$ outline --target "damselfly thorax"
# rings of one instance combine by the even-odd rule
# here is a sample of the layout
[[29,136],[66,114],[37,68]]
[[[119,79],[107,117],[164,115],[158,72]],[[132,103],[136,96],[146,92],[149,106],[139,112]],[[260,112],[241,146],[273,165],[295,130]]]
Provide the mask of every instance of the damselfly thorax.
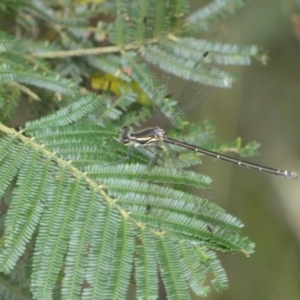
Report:
[[142,146],[147,146],[155,144],[158,142],[163,142],[164,140],[165,131],[159,127],[158,126],[151,128],[135,133],[130,133],[130,129],[127,125],[122,128],[121,141],[122,143],[126,145],[131,145],[135,147]]

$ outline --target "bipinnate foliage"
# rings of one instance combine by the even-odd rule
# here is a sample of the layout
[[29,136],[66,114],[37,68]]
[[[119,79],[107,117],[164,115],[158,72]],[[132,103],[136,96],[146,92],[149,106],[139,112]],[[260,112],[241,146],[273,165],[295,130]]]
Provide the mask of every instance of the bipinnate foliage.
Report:
[[[242,47],[196,39],[194,35],[207,30],[241,6],[244,1],[216,1],[188,15],[188,1],[150,1],[109,1],[98,4],[78,4],[62,1],[49,5],[48,1],[26,1],[3,9],[3,14],[13,13],[16,28],[30,36],[32,28],[42,26],[51,42],[43,42],[36,36],[31,35],[31,40],[19,40],[4,32],[0,33],[0,83],[1,123],[0,155],[1,235],[0,268],[2,272],[0,294],[6,299],[125,299],[129,284],[135,285],[137,299],[158,299],[158,279],[160,274],[169,299],[189,299],[189,289],[199,296],[206,296],[210,290],[207,280],[208,274],[214,289],[221,291],[227,287],[227,277],[216,255],[217,251],[243,252],[247,255],[253,252],[253,243],[240,235],[241,222],[195,191],[209,188],[211,180],[206,176],[184,169],[179,170],[166,164],[149,165],[149,156],[134,150],[126,161],[128,149],[118,141],[119,129],[122,125],[139,125],[152,114],[149,99],[155,102],[152,86],[154,76],[153,69],[146,64],[150,57],[155,57],[153,64],[168,73],[187,79],[204,51],[210,50],[217,51],[213,63],[248,65],[251,56],[261,57],[256,46]],[[175,126],[186,129],[186,141],[222,151],[237,151],[245,155],[254,154],[256,143],[241,149],[240,140],[220,145],[213,142],[213,125],[206,121],[201,128],[185,121],[181,116]],[[21,130],[9,125],[19,101],[30,97],[34,120],[26,123]],[[220,86],[229,85],[235,77],[221,68],[208,75],[204,83]],[[178,165],[188,167],[199,163],[199,157],[187,151],[178,152]],[[95,83],[94,73],[100,70],[110,77],[100,76],[101,94],[87,92],[88,82]],[[176,100],[164,97],[159,105],[163,114],[169,117],[176,106]],[[88,33],[91,19],[98,20],[91,37]],[[150,30],[145,29],[143,22],[145,15],[152,25]],[[48,113],[42,117],[42,108],[47,103]],[[111,83],[105,87],[107,77]]]

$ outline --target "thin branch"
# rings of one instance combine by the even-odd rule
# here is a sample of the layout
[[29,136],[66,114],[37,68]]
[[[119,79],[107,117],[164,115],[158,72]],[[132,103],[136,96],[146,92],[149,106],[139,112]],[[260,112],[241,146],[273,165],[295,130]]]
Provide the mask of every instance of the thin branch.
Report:
[[78,49],[74,50],[58,51],[44,52],[36,53],[32,53],[31,56],[34,57],[54,58],[65,57],[82,56],[99,54],[112,53],[117,53],[126,50],[133,50],[137,49],[142,46],[141,45],[133,44],[128,44],[130,45],[120,46],[116,46],[102,47],[87,49]]
[[[99,54],[114,53],[118,53],[123,51],[134,50],[138,49],[143,46],[148,45],[154,44],[158,43],[161,40],[157,38],[152,38],[142,43],[144,44],[137,44],[137,43],[119,46],[98,47],[94,48],[86,49],[80,49],[60,51],[41,52],[33,53],[29,56],[34,57],[54,58],[65,57],[82,56]],[[173,41],[177,41],[178,39],[175,35],[171,34],[170,33],[167,37],[167,38]]]
[[20,90],[29,96],[34,100],[38,101],[42,101],[41,100],[37,94],[35,93],[30,89],[23,85],[18,83],[19,82],[11,81],[13,82],[9,82],[8,85],[14,86],[18,88]]

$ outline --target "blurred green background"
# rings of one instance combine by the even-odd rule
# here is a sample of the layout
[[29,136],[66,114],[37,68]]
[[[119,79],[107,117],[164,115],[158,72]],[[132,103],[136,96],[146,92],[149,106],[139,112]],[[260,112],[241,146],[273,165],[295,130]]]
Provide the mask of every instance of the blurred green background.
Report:
[[[247,160],[276,168],[292,170],[300,173],[300,44],[295,33],[297,16],[294,5],[297,1],[262,0],[258,1],[250,1],[241,10],[215,29],[216,33],[222,29],[222,34],[218,33],[220,42],[243,44],[255,44],[268,50],[270,60],[265,67],[255,60],[250,66],[234,70],[240,77],[231,90],[215,90],[208,101],[203,104],[190,116],[193,121],[208,119],[215,121],[217,139],[221,142],[240,136],[245,143],[255,140],[261,143],[260,156]],[[208,158],[203,158],[203,163],[199,168],[199,172],[208,173],[213,179],[214,201],[230,213],[240,218],[245,225],[243,233],[256,243],[255,253],[248,258],[241,254],[219,254],[220,258],[229,278],[229,290],[219,294],[213,291],[207,299],[280,300],[284,299],[293,300],[300,299],[300,181],[286,179],[245,169]],[[199,7],[200,2],[193,1],[194,7]]]

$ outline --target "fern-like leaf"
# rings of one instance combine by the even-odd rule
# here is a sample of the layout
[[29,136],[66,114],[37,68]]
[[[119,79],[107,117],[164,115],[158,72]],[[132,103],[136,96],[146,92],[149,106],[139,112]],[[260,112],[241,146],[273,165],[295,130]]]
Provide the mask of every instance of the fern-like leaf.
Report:
[[156,264],[156,250],[153,238],[151,232],[146,228],[139,228],[139,236],[141,240],[141,244],[136,246],[135,271],[135,277],[137,289],[137,298],[141,298],[158,299],[158,274]]
[[7,52],[13,50],[15,47],[15,43],[13,39],[8,35],[4,32],[0,31],[0,53],[3,52]]
[[100,101],[95,94],[92,94],[82,97],[77,101],[65,108],[60,110],[56,113],[47,117],[42,118],[42,120],[29,122],[27,123],[26,130],[27,132],[31,132],[37,129],[47,128],[51,125],[58,125],[60,126],[69,124],[80,119],[85,115],[95,110],[98,106]]
[[[139,294],[156,295],[158,269],[153,260],[157,261],[161,268],[161,273],[170,297],[187,297],[187,285],[192,283],[197,294],[206,294],[201,277],[196,277],[195,271],[189,270],[182,259],[186,254],[181,242],[192,251],[196,245],[215,250],[252,252],[253,246],[249,240],[240,237],[239,232],[242,225],[240,221],[229,215],[209,201],[179,190],[184,177],[189,178],[183,182],[195,188],[208,188],[210,181],[207,177],[197,175],[190,171],[178,171],[173,168],[155,166],[149,169],[142,155],[133,156],[130,160],[140,160],[140,164],[116,164],[106,165],[118,156],[126,156],[126,149],[112,138],[114,134],[109,128],[105,129],[99,126],[82,124],[73,125],[72,122],[79,121],[98,108],[97,96],[91,95],[80,99],[52,115],[27,124],[25,132],[32,138],[1,125],[0,129],[7,134],[1,141],[1,176],[3,193],[13,179],[17,177],[17,185],[13,191],[12,203],[6,218],[6,232],[2,247],[0,261],[1,271],[10,272],[24,251],[27,244],[32,240],[34,232],[38,227],[38,233],[35,239],[32,272],[32,291],[35,298],[42,299],[51,299],[56,286],[61,286],[61,295],[75,299],[82,295],[83,299],[116,298],[124,298],[130,278],[135,252],[138,255],[136,259],[137,274],[143,271],[147,272],[147,280],[137,280]],[[224,289],[226,281],[215,257],[210,253],[211,261],[208,272],[215,274],[214,285],[216,289]],[[144,248],[135,244],[134,235],[140,238]],[[58,275],[63,270],[65,275],[60,283]],[[184,277],[180,277],[182,267],[187,270]],[[80,287],[85,281],[90,285],[82,290]],[[100,140],[95,148],[95,137]],[[152,245],[156,251],[147,248]]]
[[211,26],[215,25],[221,21],[229,14],[233,14],[235,11],[243,6],[247,0],[218,0],[211,3],[191,14],[188,19],[189,23],[188,25],[188,29],[194,31],[204,31],[208,30]]
[[157,259],[159,263],[160,267],[160,272],[166,288],[168,299],[188,299],[189,295],[187,287],[183,277],[180,275],[182,274],[180,266],[180,251],[179,246],[168,238],[163,236],[163,234],[157,236],[158,237],[156,241],[156,251]]

